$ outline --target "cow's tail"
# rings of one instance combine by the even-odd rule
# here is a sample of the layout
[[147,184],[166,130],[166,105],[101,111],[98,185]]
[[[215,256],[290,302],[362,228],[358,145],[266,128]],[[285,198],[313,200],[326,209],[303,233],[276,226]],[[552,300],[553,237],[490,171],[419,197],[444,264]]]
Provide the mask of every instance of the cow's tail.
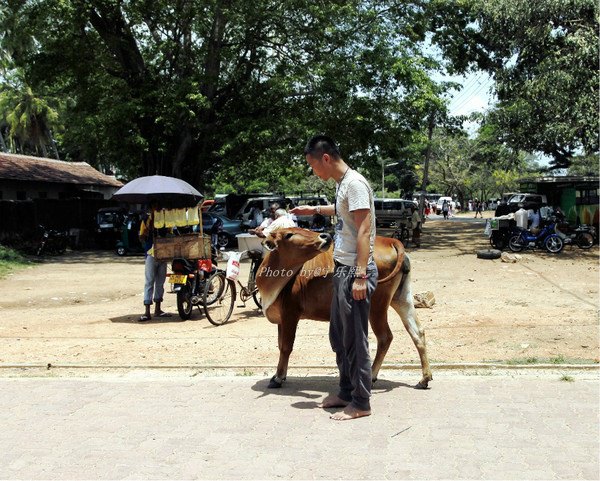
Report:
[[401,270],[404,275],[401,283],[400,288],[401,288],[407,273],[410,272],[411,268],[409,258],[404,250],[401,254],[399,250],[398,251],[397,243],[392,244],[396,251],[397,257],[397,262],[394,268],[390,274],[384,278],[378,280],[378,285],[389,281],[394,278]]

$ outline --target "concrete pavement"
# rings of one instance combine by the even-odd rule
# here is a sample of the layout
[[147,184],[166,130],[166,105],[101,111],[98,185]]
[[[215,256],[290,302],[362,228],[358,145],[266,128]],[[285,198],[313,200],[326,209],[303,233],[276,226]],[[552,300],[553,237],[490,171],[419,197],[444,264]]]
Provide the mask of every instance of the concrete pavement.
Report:
[[561,378],[559,371],[537,375],[462,375],[449,372],[435,372],[429,391],[411,389],[418,377],[416,372],[385,372],[376,385],[372,400],[373,416],[340,423],[329,419],[330,412],[315,407],[328,392],[335,392],[337,377],[293,372],[281,390],[268,390],[266,376],[185,373],[168,374],[157,371],[97,374],[84,378],[62,377],[0,377],[0,479],[599,479],[599,383],[597,370]]

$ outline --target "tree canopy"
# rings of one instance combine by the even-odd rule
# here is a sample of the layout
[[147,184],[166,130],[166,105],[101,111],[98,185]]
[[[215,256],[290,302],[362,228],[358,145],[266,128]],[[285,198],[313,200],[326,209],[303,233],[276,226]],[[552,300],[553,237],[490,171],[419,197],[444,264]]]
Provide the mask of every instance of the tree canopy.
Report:
[[418,43],[424,39],[425,18],[419,2],[371,1],[335,1],[331,2],[256,0],[134,1],[42,0],[35,2],[11,0],[0,23],[5,29],[2,45],[32,87],[46,94],[69,99],[62,117],[65,128],[60,147],[68,158],[84,159],[96,165],[114,165],[129,175],[157,173],[182,177],[203,188],[217,179],[239,189],[249,178],[262,179],[266,189],[275,187],[280,178],[305,172],[301,153],[304,142],[313,133],[326,132],[335,137],[353,163],[369,168],[378,155],[397,156],[421,127],[423,115],[436,92],[426,71],[436,65],[421,53]]
[[[589,0],[541,0],[537,2],[466,0],[336,0],[332,1],[292,0],[285,2],[273,0],[139,0],[4,0],[0,5],[0,130],[23,151],[43,152],[56,141],[61,158],[87,161],[100,168],[115,168],[127,178],[158,173],[183,178],[201,189],[234,191],[327,188],[309,177],[301,154],[304,143],[312,134],[325,132],[337,139],[348,162],[364,170],[372,180],[381,178],[380,158],[398,161],[387,170],[386,184],[409,192],[419,186],[418,167],[431,149],[430,134],[433,128],[454,126],[443,95],[452,84],[432,82],[432,72],[443,68],[422,48],[426,40],[438,44],[445,53],[444,67],[451,73],[479,69],[493,73],[499,104],[484,118],[478,154],[468,160],[486,170],[491,158],[500,164],[522,152],[540,151],[553,156],[556,167],[567,166],[576,155],[597,155],[597,6]],[[458,128],[452,134],[457,145],[464,141]]]
[[433,41],[441,47],[449,62],[448,67],[457,73],[477,68],[489,72],[494,77],[498,103],[488,114],[487,123],[496,124],[499,142],[527,152],[539,151],[553,158],[553,168],[568,167],[575,156],[597,154],[599,125],[597,106],[599,93],[598,60],[599,56],[598,31],[598,2],[591,0],[538,0],[534,2],[507,0],[488,1],[484,0],[435,0],[429,4],[432,21]]

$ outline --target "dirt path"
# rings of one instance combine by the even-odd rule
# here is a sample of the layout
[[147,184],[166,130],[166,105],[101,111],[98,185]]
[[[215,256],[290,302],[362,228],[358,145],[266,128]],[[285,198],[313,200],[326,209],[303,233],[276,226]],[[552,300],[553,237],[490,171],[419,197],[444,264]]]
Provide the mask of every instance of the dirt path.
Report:
[[[111,252],[71,252],[61,257],[51,258],[0,280],[0,365],[33,364],[104,366],[233,366],[240,367],[275,366],[278,361],[276,327],[268,322],[250,301],[245,307],[238,301],[231,322],[215,328],[197,310],[190,321],[179,322],[174,294],[166,294],[164,308],[175,314],[171,319],[141,324],[136,321],[142,312],[143,257],[118,258]],[[482,220],[465,219],[429,220],[425,226],[421,249],[409,250],[413,268],[413,293],[433,291],[437,302],[433,308],[417,310],[426,332],[430,359],[434,362],[475,362],[482,361],[531,362],[598,361],[598,248],[587,252],[569,246],[558,256],[538,251],[525,253],[520,262],[514,264],[476,259],[475,250],[487,247]],[[326,322],[301,321],[290,366],[334,366],[334,357],[329,347]],[[418,356],[398,317],[390,310],[391,324],[395,337],[385,363],[418,363]],[[243,264],[242,279],[245,274],[248,264]]]

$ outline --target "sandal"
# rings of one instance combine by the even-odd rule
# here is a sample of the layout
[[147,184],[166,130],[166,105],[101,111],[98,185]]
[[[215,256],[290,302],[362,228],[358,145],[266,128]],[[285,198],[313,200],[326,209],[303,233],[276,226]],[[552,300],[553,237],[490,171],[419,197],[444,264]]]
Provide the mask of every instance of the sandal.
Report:
[[166,312],[162,312],[156,316],[160,317],[164,317],[167,318],[172,317],[172,314]]
[[140,316],[139,320],[140,322],[144,322],[150,320],[151,318],[151,316],[143,315],[141,316]]

